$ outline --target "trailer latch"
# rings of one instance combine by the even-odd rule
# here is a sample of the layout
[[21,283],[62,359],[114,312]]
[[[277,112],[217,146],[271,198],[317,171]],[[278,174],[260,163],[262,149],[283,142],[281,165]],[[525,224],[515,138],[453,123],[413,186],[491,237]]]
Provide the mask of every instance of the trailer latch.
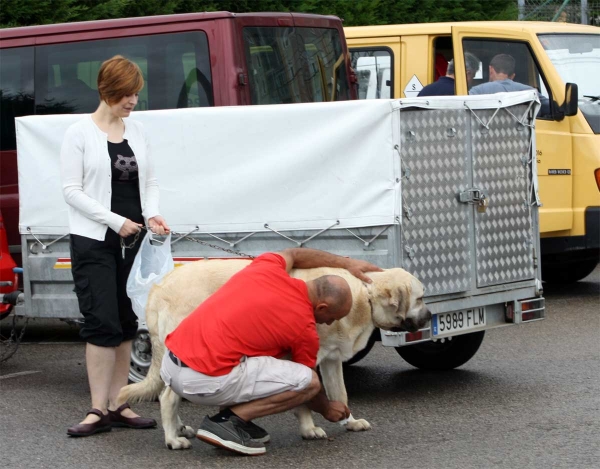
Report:
[[457,200],[461,203],[469,204],[473,205],[477,205],[477,210],[481,213],[485,213],[488,203],[487,195],[483,189],[471,188],[457,194]]

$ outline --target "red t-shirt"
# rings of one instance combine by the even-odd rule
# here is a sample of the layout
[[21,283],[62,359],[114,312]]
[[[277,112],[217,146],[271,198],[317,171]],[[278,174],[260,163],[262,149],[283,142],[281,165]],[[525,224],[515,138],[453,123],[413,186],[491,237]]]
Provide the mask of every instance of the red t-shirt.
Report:
[[309,300],[307,286],[303,281],[289,276],[285,269],[287,264],[281,255],[268,253],[258,257],[248,266],[233,276],[228,282],[184,319],[176,329],[167,336],[165,344],[175,355],[192,369],[211,376],[221,376],[229,373],[240,361],[243,356],[271,356],[280,358],[291,352],[292,361],[315,368],[319,344],[313,308]]

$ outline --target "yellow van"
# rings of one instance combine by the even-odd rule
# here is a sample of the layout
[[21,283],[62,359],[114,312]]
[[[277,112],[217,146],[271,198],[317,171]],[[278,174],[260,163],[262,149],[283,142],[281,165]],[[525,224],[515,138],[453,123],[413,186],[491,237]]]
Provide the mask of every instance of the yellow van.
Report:
[[[515,61],[515,81],[537,88],[542,101],[547,103],[536,119],[537,157],[541,200],[540,221],[542,265],[542,277],[549,282],[570,282],[580,280],[592,272],[600,259],[600,27],[546,22],[473,22],[469,23],[442,23],[348,27],[345,32],[358,82],[359,98],[404,98],[417,96],[422,88],[446,75],[449,61],[453,58],[455,95],[466,95],[472,87],[489,81],[489,63],[496,54],[509,54]],[[467,73],[465,69],[465,52],[477,57],[478,69]]]

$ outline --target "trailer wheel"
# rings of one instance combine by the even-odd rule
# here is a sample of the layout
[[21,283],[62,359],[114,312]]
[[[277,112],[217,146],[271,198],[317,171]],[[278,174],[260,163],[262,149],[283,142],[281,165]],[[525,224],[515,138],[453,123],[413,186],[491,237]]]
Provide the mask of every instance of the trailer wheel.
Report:
[[146,376],[151,363],[152,355],[152,349],[149,332],[145,325],[141,325],[138,329],[137,333],[132,343],[131,357],[130,362],[129,381],[135,383],[142,381]]
[[430,341],[402,347],[396,347],[396,350],[401,357],[410,364],[420,369],[431,370],[448,370],[456,368],[464,364],[472,358],[478,350],[484,338],[485,331],[456,336],[449,340]]
[[354,364],[358,362],[367,356],[373,347],[376,341],[380,339],[379,333],[379,329],[376,329],[370,337],[365,348],[356,353],[352,358],[342,364],[345,366],[349,366]]

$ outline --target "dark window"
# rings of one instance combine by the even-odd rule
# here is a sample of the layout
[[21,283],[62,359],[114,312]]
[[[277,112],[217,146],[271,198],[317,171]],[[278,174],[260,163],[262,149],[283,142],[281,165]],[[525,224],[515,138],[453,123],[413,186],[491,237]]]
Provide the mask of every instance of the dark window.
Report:
[[489,80],[489,64],[493,57],[499,54],[509,54],[515,61],[515,72],[513,81],[523,84],[536,89],[539,93],[542,104],[538,117],[550,117],[551,113],[550,105],[551,99],[550,93],[548,88],[531,51],[527,44],[522,42],[479,39],[463,39],[463,50],[468,51],[476,56],[481,62],[481,73],[477,74],[470,85],[469,89],[482,83],[487,83]]
[[388,99],[393,97],[392,81],[392,64],[391,51],[386,48],[373,49],[361,48],[351,50],[351,65],[356,74],[358,82],[358,95],[359,99]]
[[433,82],[437,81],[441,77],[447,75],[449,61],[453,59],[453,51],[452,38],[447,36],[441,36],[434,39],[433,74]]
[[307,102],[335,101],[350,99],[350,93],[345,59],[338,31],[334,29],[267,27],[244,27],[243,33],[252,104],[273,104]]
[[209,55],[206,35],[202,32],[182,33],[145,36],[41,46],[36,47],[36,82],[35,101],[37,114],[77,113],[93,112],[98,107],[97,75],[102,62],[118,54],[126,57],[140,65],[146,83],[140,94],[137,110],[165,109],[210,106],[213,102]]
[[16,150],[15,127],[15,117],[33,114],[34,101],[33,60],[34,55],[32,47],[0,49],[0,150]]

